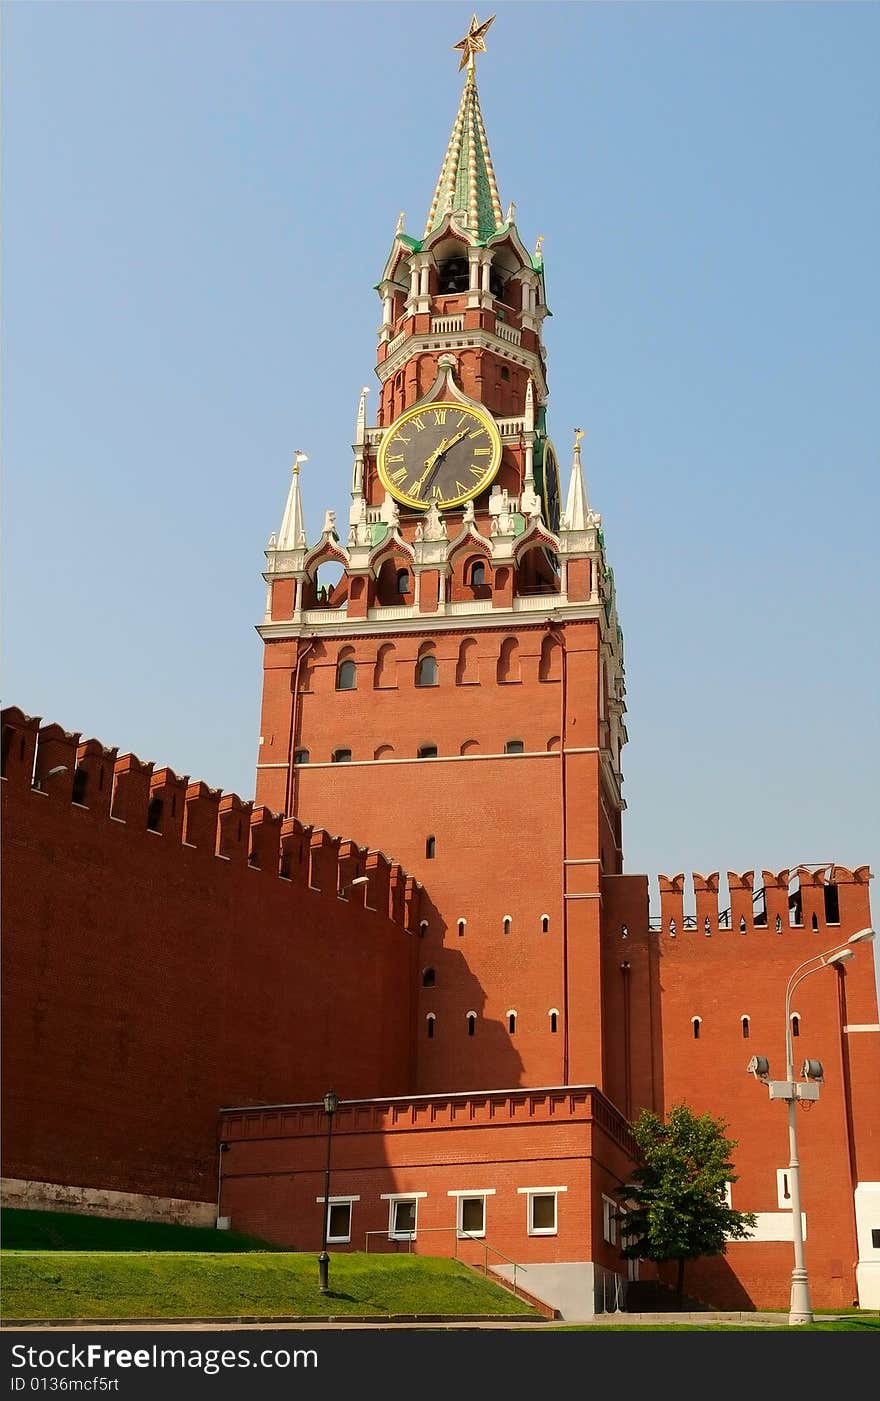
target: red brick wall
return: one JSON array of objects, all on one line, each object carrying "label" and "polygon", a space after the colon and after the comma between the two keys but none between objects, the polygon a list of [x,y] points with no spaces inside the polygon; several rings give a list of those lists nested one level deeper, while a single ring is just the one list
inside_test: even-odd
[{"label": "red brick wall", "polygon": [[[628,1177],[632,1140],[618,1112],[594,1089],[582,1087],[526,1093],[445,1097],[341,1105],[333,1121],[330,1196],[360,1196],[352,1207],[352,1241],[331,1249],[364,1250],[368,1238],[370,1250],[394,1249],[388,1243],[389,1205],[381,1193],[427,1192],[418,1205],[416,1252],[482,1262],[485,1250],[478,1242],[456,1242],[456,1201],[448,1191],[492,1190],[486,1202],[485,1240],[490,1247],[489,1264],[501,1262],[497,1251],[518,1262],[593,1261],[619,1273],[624,1269],[616,1249],[603,1241],[601,1194],[610,1195]],[[232,1217],[234,1228],[254,1232],[280,1244],[317,1252],[321,1248],[323,1215],[316,1198],[324,1196],[328,1121],[319,1106],[294,1106],[222,1116],[220,1132],[231,1148],[224,1156],[222,1211]],[[522,1187],[567,1187],[557,1198],[557,1235],[528,1236],[526,1197],[517,1190]]]},{"label": "red brick wall", "polygon": [[[559,1083],[600,1083],[602,1074],[599,958],[599,771],[597,745],[598,629],[594,622],[566,625],[566,683],[538,679],[545,626],[327,639],[309,654],[310,690],[299,696],[295,748],[309,750],[311,763],[296,770],[291,807],[302,819],[363,837],[401,860],[429,891],[426,935],[419,943],[419,966],[435,969],[435,987],[421,992],[418,1023],[418,1090],[423,1093]],[[260,763],[282,765],[288,753],[293,659],[289,644],[268,644]],[[336,659],[342,647],[353,647],[358,665],[357,690],[336,691]],[[287,778],[283,766],[258,770],[257,798],[278,803]],[[396,687],[373,687],[377,652],[391,641],[396,649]],[[438,686],[419,689],[414,683],[417,657],[429,641],[438,660]],[[513,637],[518,643],[510,680],[498,680],[503,641]],[[479,684],[457,684],[460,646],[473,639],[469,671]],[[353,762],[324,767],[337,747],[351,749]],[[564,821],[560,747],[564,723],[567,748]],[[420,745],[436,744],[438,759],[416,760]],[[509,739],[522,740],[524,755],[504,754]],[[468,1036],[467,1012],[477,1013],[476,1035]],[[425,1017],[435,1013],[434,1038],[428,1040]],[[427,837],[435,838],[435,857],[426,858]],[[515,1032],[509,1033],[510,1012],[516,1012]],[[551,1031],[551,1011],[557,1013],[557,1031]]]},{"label": "red brick wall", "polygon": [[[412,1087],[411,1001],[417,940],[400,920],[417,921],[417,893],[401,869],[362,853],[378,911],[364,910],[365,889],[356,887],[348,904],[337,898],[337,854],[331,848],[322,891],[308,889],[310,850],[326,833],[298,838],[294,825],[257,811],[196,784],[190,785],[184,837],[207,845],[181,846],[180,834],[146,831],[151,767],[126,756],[116,761],[115,813],[127,808],[125,821],[106,812],[114,763],[107,761],[107,785],[85,796],[91,807],[70,804],[77,740],[53,726],[36,772],[66,763],[67,772],[30,788],[36,727],[14,711],[3,714],[9,744],[3,784],[3,878],[4,1172],[10,1176],[210,1200],[216,1188],[216,1112],[223,1103],[320,1096],[331,1086],[345,1096],[374,1092],[379,1085],[402,1094]],[[290,881],[277,876],[279,840],[293,851]],[[247,864],[250,838],[262,852],[263,870]],[[215,854],[225,813],[225,858]],[[126,791],[121,777],[138,779],[141,791]]]},{"label": "red brick wall", "polygon": [[[745,1072],[752,1054],[768,1055],[772,1079],[785,1079],[785,994],[787,979],[800,964],[870,925],[867,870],[836,867],[831,875],[838,888],[841,921],[830,925],[825,918],[821,876],[800,872],[804,924],[789,924],[787,871],[780,880],[766,871],[767,925],[754,923],[752,873],[729,875],[732,904],[730,927],[718,927],[718,898],[701,875],[693,878],[697,928],[684,928],[685,878],[661,878],[662,904],[661,929],[649,932],[646,883],[642,876],[605,880],[604,992],[608,1025],[628,1032],[607,1038],[608,1093],[624,1109],[628,1091],[634,1114],[644,1105],[661,1112],[680,1102],[727,1119],[738,1177],[731,1196],[736,1209],[778,1214],[777,1171],[789,1165],[788,1119],[784,1101],[769,1101],[767,1089]],[[853,1184],[880,1178],[880,1077],[877,1072],[877,1032],[843,1032],[844,1026],[876,1026],[878,1015],[871,946],[864,944],[840,973],[831,968],[811,974],[794,993],[792,1009],[800,1014],[800,1035],[793,1040],[796,1077],[805,1056],[822,1060],[826,1075],[818,1103],[797,1111],[802,1206],[807,1218],[806,1261],[817,1306],[849,1306],[856,1297]],[[725,1259],[689,1265],[690,1292],[726,1306],[786,1306],[794,1249],[791,1242],[732,1243]],[[693,1017],[701,1018],[699,1039],[693,1038]],[[743,1038],[742,1016],[749,1017],[749,1038]]]}]

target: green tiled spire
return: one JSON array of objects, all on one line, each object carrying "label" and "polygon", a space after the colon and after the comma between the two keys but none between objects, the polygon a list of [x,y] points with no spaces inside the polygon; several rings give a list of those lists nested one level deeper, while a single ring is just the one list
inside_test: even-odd
[{"label": "green tiled spire", "polygon": [[504,222],[495,176],[479,103],[474,64],[470,62],[461,99],[425,228],[425,238],[440,224],[448,209],[465,210],[468,230],[482,243],[504,226]]}]

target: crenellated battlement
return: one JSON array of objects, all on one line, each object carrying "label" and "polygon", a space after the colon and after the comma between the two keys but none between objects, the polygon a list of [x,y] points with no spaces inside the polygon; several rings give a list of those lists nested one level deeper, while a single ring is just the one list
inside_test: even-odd
[{"label": "crenellated battlement", "polygon": [[233,866],[246,867],[267,879],[284,881],[385,915],[411,933],[419,928],[422,885],[386,855],[246,800],[127,753],[119,754],[118,749],[29,715],[14,706],[2,710],[2,775],[10,800],[48,802],[87,813],[96,821],[121,825],[151,841],[155,836],[182,849],[192,849]]},{"label": "crenellated battlement", "polygon": [[726,872],[729,903],[721,909],[719,871],[708,874],[690,873],[690,891],[686,891],[686,874],[659,875],[660,914],[649,919],[649,930],[668,938],[702,936],[708,938],[733,934],[771,933],[778,935],[792,929],[831,933],[870,922],[868,885],[873,875],[867,865],[851,869],[834,862],[785,868],[777,872],[763,869],[757,883],[755,870]]}]

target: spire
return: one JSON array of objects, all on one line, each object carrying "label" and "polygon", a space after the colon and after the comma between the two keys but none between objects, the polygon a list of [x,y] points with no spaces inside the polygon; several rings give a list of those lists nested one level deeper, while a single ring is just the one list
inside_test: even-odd
[{"label": "spire", "polygon": [[584,481],[581,458],[580,440],[583,436],[583,430],[578,427],[575,431],[574,455],[568,490],[565,514],[565,522],[566,528],[573,531],[587,528],[590,509]]},{"label": "spire", "polygon": [[495,16],[480,25],[474,15],[467,37],[453,47],[463,50],[460,68],[467,65],[467,74],[461,99],[425,228],[426,238],[450,209],[466,211],[468,230],[483,242],[505,225],[476,86],[475,53],[485,51],[484,35]]},{"label": "spire", "polygon": [[280,531],[278,536],[276,549],[281,550],[289,550],[301,548],[307,544],[303,518],[299,481],[300,463],[308,460],[307,455],[296,449],[292,471],[291,482]]}]

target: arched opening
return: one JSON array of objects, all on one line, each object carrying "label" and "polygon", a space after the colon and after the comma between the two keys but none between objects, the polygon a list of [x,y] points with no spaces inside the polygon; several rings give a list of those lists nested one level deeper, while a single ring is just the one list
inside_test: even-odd
[{"label": "arched opening", "polygon": [[508,1031],[510,1035],[515,1034],[516,1030],[517,1014],[515,1010],[511,1009],[507,1013]]},{"label": "arched opening", "polygon": [[497,667],[497,681],[502,684],[519,682],[521,679],[519,653],[519,645],[516,638],[506,638],[502,644]]},{"label": "arched opening", "polygon": [[467,1026],[467,1033],[469,1037],[474,1037],[477,1019],[475,1011],[471,1011],[466,1014]]},{"label": "arched opening", "polygon": [[472,638],[464,638],[460,644],[459,653],[456,669],[456,685],[470,685],[479,684],[479,669],[476,640]]},{"label": "arched opening", "polygon": [[795,1013],[791,1015],[791,1033],[792,1037],[799,1037],[800,1031],[800,1018],[799,1014]]},{"label": "arched opening", "polygon": [[433,651],[433,644],[425,644],[419,654],[416,667],[416,687],[432,687],[438,685],[438,669],[437,658]]},{"label": "arched opening", "polygon": [[436,854],[436,841],[435,836],[431,835],[426,838],[426,859],[434,859]]},{"label": "arched opening", "polygon": [[550,1029],[551,1034],[556,1034],[558,1030],[558,1012],[556,1009],[552,1009],[549,1013]]},{"label": "arched opening", "polygon": [[346,647],[340,650],[337,661],[336,678],[336,690],[355,690],[357,682],[357,670],[354,658],[354,648]]},{"label": "arched opening", "polygon": [[701,1029],[701,1018],[697,1017],[692,1017],[693,1039],[700,1039]]},{"label": "arched opening", "polygon": [[426,967],[422,973],[422,988],[433,988],[436,984],[436,973],[434,967]]},{"label": "arched opening", "polygon": [[386,760],[390,758],[394,755],[394,747],[389,744],[384,744],[377,747],[374,752],[374,760]]},{"label": "arched opening", "polygon": [[742,1034],[742,1039],[749,1039],[750,1035],[750,1018],[746,1015],[741,1016]]},{"label": "arched opening", "polygon": [[539,682],[555,682],[561,680],[562,663],[562,655],[561,646],[553,635],[546,635],[542,642],[539,666]]},{"label": "arched opening", "polygon": [[336,560],[327,560],[319,565],[314,576],[314,607],[330,607],[341,605],[345,597],[343,564]]},{"label": "arched opening", "polygon": [[545,934],[549,932],[549,925],[550,923],[549,916],[545,914],[541,918],[541,931]]},{"label": "arched opening", "polygon": [[435,1032],[435,1025],[436,1019],[435,1014],[429,1013],[426,1017],[426,1030],[428,1039],[433,1039]]},{"label": "arched opening", "polygon": [[455,254],[444,259],[439,265],[437,279],[438,295],[456,294],[468,291],[470,274],[468,258],[460,254]]},{"label": "arched opening", "polygon": [[508,935],[511,933],[512,923],[512,917],[506,914],[503,919],[503,931],[504,935]]},{"label": "arched opening", "polygon": [[409,569],[398,569],[396,581],[398,595],[406,596],[410,591],[410,574]]},{"label": "arched opening", "polygon": [[381,645],[378,651],[374,673],[374,689],[392,689],[397,687],[397,667],[395,646],[391,643]]},{"label": "arched opening", "polygon": [[333,763],[339,763],[350,762],[352,757],[352,751],[347,748],[338,748],[333,750],[331,758]]},{"label": "arched opening", "polygon": [[419,746],[418,751],[418,758],[424,759],[437,757],[438,749],[436,745],[428,743]]},{"label": "arched opening", "polygon": [[464,741],[460,747],[460,752],[462,755],[473,754],[479,752],[479,742],[475,739],[469,739]]},{"label": "arched opening", "polygon": [[505,742],[505,754],[520,754],[524,753],[524,742],[519,739],[510,739]]},{"label": "arched opening", "polygon": [[457,922],[457,927],[458,937],[464,937],[466,929],[467,920],[464,918],[460,918]]}]

